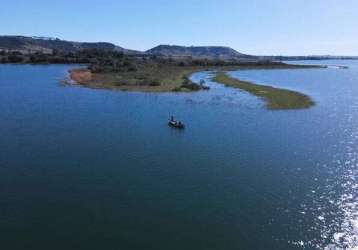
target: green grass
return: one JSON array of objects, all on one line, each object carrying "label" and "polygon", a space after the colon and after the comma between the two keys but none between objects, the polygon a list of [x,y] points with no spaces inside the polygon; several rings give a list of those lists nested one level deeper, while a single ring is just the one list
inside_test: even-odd
[{"label": "green grass", "polygon": [[153,66],[146,66],[137,71],[129,72],[98,73],[95,73],[92,81],[80,83],[88,87],[103,88],[138,91],[159,92],[168,92],[175,91],[180,92],[200,90],[200,86],[191,82],[188,78],[193,72],[203,70],[203,68],[170,66],[171,65],[159,67],[155,65]]},{"label": "green grass", "polygon": [[224,84],[226,86],[231,87],[238,88],[258,97],[263,99],[266,103],[266,107],[273,110],[296,109],[305,109],[310,107],[315,104],[313,100],[308,96],[304,94],[298,92],[285,89],[275,88],[274,87],[256,84],[253,83],[232,78],[223,72],[219,72],[213,77],[213,81]]}]

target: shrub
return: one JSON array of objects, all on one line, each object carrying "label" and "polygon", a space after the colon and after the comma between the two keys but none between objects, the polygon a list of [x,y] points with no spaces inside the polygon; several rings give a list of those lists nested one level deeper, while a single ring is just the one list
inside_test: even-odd
[{"label": "shrub", "polygon": [[23,57],[22,56],[14,55],[9,55],[8,58],[8,62],[11,63],[21,63],[23,61]]},{"label": "shrub", "polygon": [[196,91],[201,89],[201,86],[197,85],[199,84],[191,83],[186,83],[188,84],[184,84],[180,87],[185,88],[191,90]]},{"label": "shrub", "polygon": [[180,92],[181,91],[181,87],[175,87],[175,89],[174,87],[172,91],[176,92]]},{"label": "shrub", "polygon": [[150,86],[154,87],[155,86],[160,86],[161,85],[159,81],[155,80],[154,80],[150,82],[149,85]]}]

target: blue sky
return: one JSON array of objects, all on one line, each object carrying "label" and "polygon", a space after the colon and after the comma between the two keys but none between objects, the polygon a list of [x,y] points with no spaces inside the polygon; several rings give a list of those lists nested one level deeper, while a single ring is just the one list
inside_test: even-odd
[{"label": "blue sky", "polygon": [[352,0],[212,0],[199,1],[193,0],[152,0],[148,1],[140,0],[123,1],[119,0],[60,0],[56,1],[40,0],[1,0],[0,35],[30,35],[58,37],[65,40],[84,41],[105,41],[115,43],[123,47],[141,50],[146,50],[159,44],[198,45],[220,45],[229,46],[243,53],[262,55],[306,55],[315,54],[358,55],[358,0]]}]

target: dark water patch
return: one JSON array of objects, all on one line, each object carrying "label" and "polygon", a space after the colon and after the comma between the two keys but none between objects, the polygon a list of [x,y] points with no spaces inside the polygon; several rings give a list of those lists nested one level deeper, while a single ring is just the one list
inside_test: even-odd
[{"label": "dark water patch", "polygon": [[[331,246],[354,249],[356,242],[356,141],[358,74],[356,62],[351,62],[348,70],[332,69],[312,69],[260,71],[252,70],[232,73],[239,77],[300,91],[311,95],[319,103],[309,110],[289,111],[268,111],[264,109],[264,103],[251,95],[207,81],[211,90],[185,94],[168,93],[164,94],[122,92],[60,86],[59,81],[71,66],[20,66],[0,65],[0,239],[4,249],[241,249],[318,249]],[[167,120],[171,113],[188,125],[184,132],[167,128]],[[210,73],[193,74],[193,80],[210,79]]]}]

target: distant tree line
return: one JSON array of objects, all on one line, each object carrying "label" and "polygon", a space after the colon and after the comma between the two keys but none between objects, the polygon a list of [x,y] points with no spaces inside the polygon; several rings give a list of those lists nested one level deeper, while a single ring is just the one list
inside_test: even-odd
[{"label": "distant tree line", "polygon": [[52,53],[41,53],[43,52],[29,53],[25,54],[18,51],[14,51],[8,52],[0,50],[0,63],[18,63],[41,64],[88,64],[91,71],[95,73],[124,72],[132,72],[137,71],[144,67],[178,66],[182,67],[201,66],[227,66],[256,65],[279,64],[265,60],[258,62],[227,61],[216,59],[194,59],[190,58],[184,59],[178,59],[145,54],[141,55],[126,55],[121,52],[112,50],[94,49],[84,49],[76,52],[65,53],[58,50],[53,50]]},{"label": "distant tree line", "polygon": [[65,53],[57,50],[53,50],[52,53],[45,53],[41,52],[31,53],[22,53],[18,51],[12,51],[8,52],[0,50],[0,63],[19,63],[42,64],[100,64],[105,61],[112,60],[115,58],[119,58],[123,57],[123,53],[113,51],[113,52],[103,50],[93,49],[85,49],[75,52]]}]

